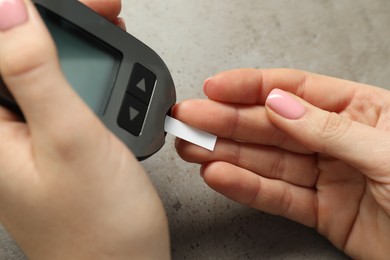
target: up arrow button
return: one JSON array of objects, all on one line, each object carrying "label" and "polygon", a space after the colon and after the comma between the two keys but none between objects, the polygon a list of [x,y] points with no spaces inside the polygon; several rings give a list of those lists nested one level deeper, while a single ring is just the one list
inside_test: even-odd
[{"label": "up arrow button", "polygon": [[148,106],[151,99],[157,82],[157,78],[155,74],[140,64],[136,63],[133,68],[130,78],[129,84],[128,84],[126,92],[131,95],[137,98],[144,104]]},{"label": "up arrow button", "polygon": [[144,77],[136,86],[136,87],[144,92],[146,92],[146,85]]}]

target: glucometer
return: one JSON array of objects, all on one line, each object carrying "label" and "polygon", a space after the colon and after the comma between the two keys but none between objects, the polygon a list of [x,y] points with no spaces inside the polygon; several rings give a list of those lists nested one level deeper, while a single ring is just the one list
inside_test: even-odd
[{"label": "glucometer", "polygon": [[[160,149],[165,141],[164,122],[176,100],[174,83],[167,67],[159,56],[151,49],[144,44],[76,0],[33,0],[56,44],[62,68],[67,79],[76,91],[92,109],[107,127],[126,144],[139,160],[146,159]],[[0,77],[0,104],[16,112],[21,113],[16,103]]]}]

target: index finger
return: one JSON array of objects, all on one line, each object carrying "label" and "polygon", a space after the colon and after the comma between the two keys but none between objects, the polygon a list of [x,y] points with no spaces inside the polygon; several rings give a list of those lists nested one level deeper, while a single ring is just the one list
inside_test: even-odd
[{"label": "index finger", "polygon": [[111,21],[114,21],[118,16],[121,10],[121,0],[80,0],[80,3],[81,2],[98,13],[103,16],[107,19]]},{"label": "index finger", "polygon": [[362,91],[366,91],[368,87],[371,91],[376,88],[370,86],[354,82],[330,77],[292,69],[267,69],[263,70],[257,69],[240,69],[223,72],[209,79],[205,82],[204,89],[205,94],[211,99],[216,101],[241,104],[257,104],[264,105],[268,95],[274,88],[279,88],[294,94],[304,99],[310,103],[322,109],[330,111],[339,111],[347,106],[357,90]]}]

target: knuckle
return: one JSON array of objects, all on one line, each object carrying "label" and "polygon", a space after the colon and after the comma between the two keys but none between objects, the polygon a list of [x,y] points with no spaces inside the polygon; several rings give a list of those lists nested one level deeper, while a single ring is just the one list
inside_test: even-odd
[{"label": "knuckle", "polygon": [[271,176],[276,179],[282,179],[285,171],[285,153],[281,151],[279,151],[276,155],[274,161],[272,165],[271,172]]},{"label": "knuckle", "polygon": [[324,118],[320,125],[319,133],[319,137],[325,141],[330,141],[339,139],[343,137],[348,130],[350,126],[352,121],[347,118],[340,115],[334,112],[330,112],[332,113],[328,113],[327,117]]},{"label": "knuckle", "polygon": [[70,162],[78,160],[83,157],[90,153],[95,151],[94,147],[95,147],[97,143],[87,143],[91,146],[87,147],[84,139],[77,136],[73,135],[65,138],[56,138],[50,141],[50,145],[54,154],[55,154],[57,158],[61,158],[64,161]]},{"label": "knuckle", "polygon": [[[94,118],[90,119],[83,117],[85,122],[80,122],[79,120],[75,120],[75,122],[64,122],[62,126],[60,122],[47,131],[45,135],[53,151],[60,157],[69,160],[73,160],[81,155],[86,155],[96,150],[100,143],[104,143],[108,138],[109,132],[99,124],[96,123]],[[89,128],[93,129],[87,133],[84,131]],[[69,129],[67,132],[58,129]]]},{"label": "knuckle", "polygon": [[13,78],[20,77],[25,75],[29,75],[31,72],[35,71],[49,63],[50,60],[53,56],[54,46],[43,39],[38,38],[34,38],[27,44],[22,43],[14,44],[4,52],[0,58],[0,70],[4,78]]},{"label": "knuckle", "polygon": [[292,205],[293,197],[292,193],[290,188],[285,188],[281,196],[279,206],[279,210],[278,214],[282,216],[288,216]]},{"label": "knuckle", "polygon": [[67,159],[67,160],[71,161],[78,153],[81,150],[79,146],[83,143],[83,139],[82,141],[78,136],[71,132],[65,135],[58,132],[57,134],[53,133],[52,134],[47,136],[47,139],[49,143],[49,147],[51,147],[51,149],[58,157]]}]

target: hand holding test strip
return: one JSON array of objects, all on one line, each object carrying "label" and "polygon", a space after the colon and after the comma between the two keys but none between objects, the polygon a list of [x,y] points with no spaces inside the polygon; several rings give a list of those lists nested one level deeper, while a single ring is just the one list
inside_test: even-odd
[{"label": "hand holding test strip", "polygon": [[197,129],[186,124],[178,120],[166,115],[164,128],[166,132],[171,134],[177,137],[197,145],[213,152],[216,144],[217,138],[216,136],[201,130]]}]

